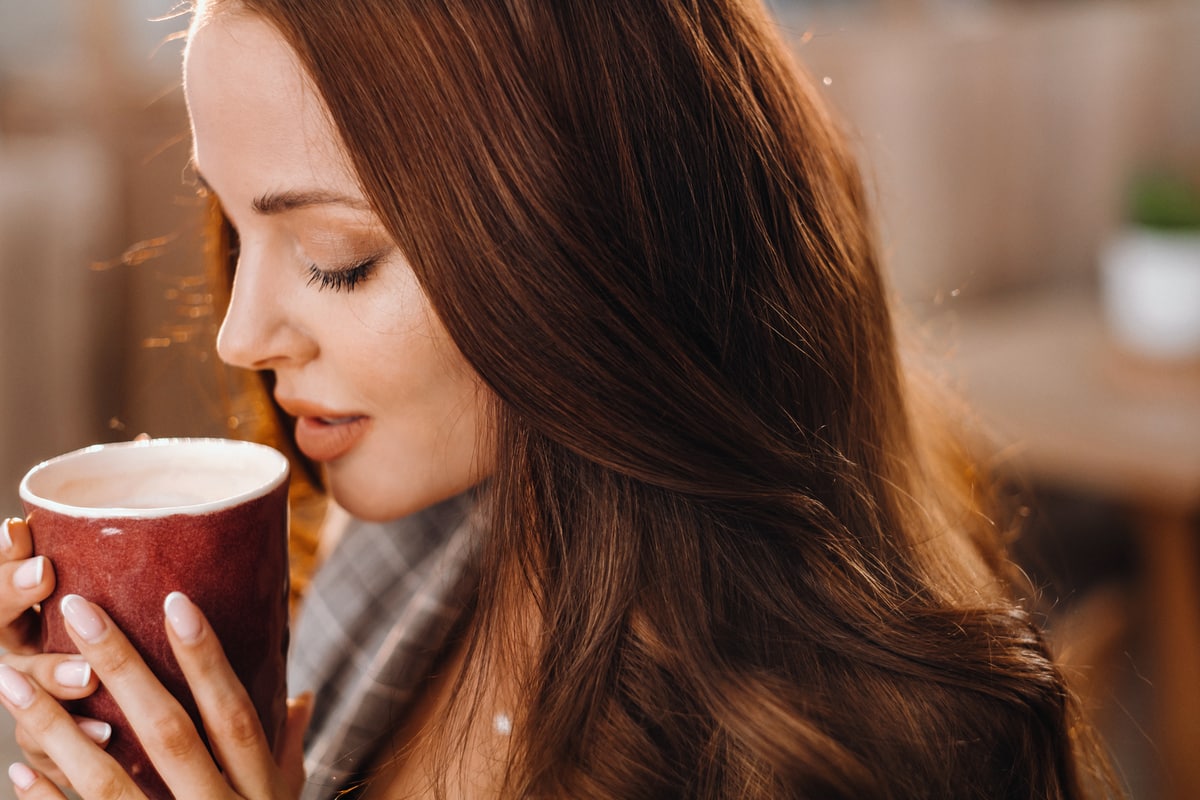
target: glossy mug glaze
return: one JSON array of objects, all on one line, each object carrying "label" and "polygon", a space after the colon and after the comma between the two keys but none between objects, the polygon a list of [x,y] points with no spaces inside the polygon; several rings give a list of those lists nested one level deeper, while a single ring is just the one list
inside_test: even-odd
[{"label": "glossy mug glaze", "polygon": [[[166,639],[163,602],[171,591],[183,591],[204,612],[254,703],[273,747],[286,717],[286,653],[288,640],[287,459],[274,449],[251,443],[218,439],[161,439],[90,447],[49,460],[32,469],[21,482],[20,492],[36,553],[52,560],[57,580],[55,592],[42,604],[42,645],[46,652],[76,652],[59,609],[60,598],[76,593],[104,608],[200,728],[200,717]],[[150,798],[171,797],[110,694],[102,687],[92,696],[66,704],[72,713],[104,720],[114,727],[107,751],[123,764]]]}]

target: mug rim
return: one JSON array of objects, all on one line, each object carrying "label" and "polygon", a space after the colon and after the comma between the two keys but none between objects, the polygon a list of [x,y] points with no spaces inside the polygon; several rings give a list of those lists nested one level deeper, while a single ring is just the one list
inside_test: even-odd
[{"label": "mug rim", "polygon": [[[285,482],[290,472],[289,460],[275,448],[256,442],[216,437],[173,437],[95,444],[62,454],[41,462],[26,472],[19,485],[19,498],[29,505],[66,516],[81,518],[155,518],[179,515],[200,515],[233,507],[269,494]],[[88,457],[98,452],[152,448],[192,447],[191,446],[237,450],[255,451],[265,458],[277,462],[273,472],[269,464],[266,478],[251,489],[206,502],[167,506],[139,507],[73,505],[47,498],[32,489],[30,484],[44,471],[55,468],[64,462]]]}]

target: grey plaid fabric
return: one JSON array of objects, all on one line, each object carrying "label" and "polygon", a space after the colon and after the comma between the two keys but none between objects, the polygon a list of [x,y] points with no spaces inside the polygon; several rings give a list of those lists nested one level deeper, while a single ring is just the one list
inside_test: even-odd
[{"label": "grey plaid fabric", "polygon": [[294,696],[311,689],[315,695],[314,716],[307,736],[305,761],[307,780],[301,800],[357,796],[356,786],[418,697],[426,677],[464,611],[476,582],[471,564],[479,529],[473,494],[466,493],[401,520],[381,524],[350,521],[339,542],[314,577],[294,625],[288,675],[289,693]]}]

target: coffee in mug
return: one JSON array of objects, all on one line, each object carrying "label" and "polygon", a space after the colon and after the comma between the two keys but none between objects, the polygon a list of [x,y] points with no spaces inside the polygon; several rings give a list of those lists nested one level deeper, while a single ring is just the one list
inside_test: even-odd
[{"label": "coffee in mug", "polygon": [[[76,652],[58,605],[63,596],[75,593],[102,607],[135,646],[153,672],[188,711],[203,736],[199,713],[170,649],[164,626],[163,600],[173,591],[184,592],[204,613],[256,707],[270,745],[274,746],[286,717],[285,663],[288,638],[288,461],[280,452],[260,444],[220,439],[163,439],[94,446],[54,458],[33,468],[21,481],[20,494],[36,553],[52,561],[57,579],[55,591],[42,605],[42,645],[46,652]],[[92,696],[66,704],[72,713],[104,720],[114,727],[107,751],[128,770],[149,798],[171,797],[111,695],[102,686]]]}]

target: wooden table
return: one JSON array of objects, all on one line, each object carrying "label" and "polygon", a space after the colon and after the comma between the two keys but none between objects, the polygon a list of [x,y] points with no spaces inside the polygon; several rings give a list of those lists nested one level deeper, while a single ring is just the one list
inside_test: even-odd
[{"label": "wooden table", "polygon": [[1121,352],[1109,339],[1095,299],[1082,293],[1020,299],[956,312],[937,323],[937,340],[945,344],[959,387],[976,412],[1010,450],[1004,460],[1028,478],[1102,494],[1126,505],[1135,521],[1144,564],[1144,584],[1154,649],[1156,706],[1151,734],[1163,759],[1163,797],[1178,800],[1200,799],[1200,363],[1148,364]]}]

